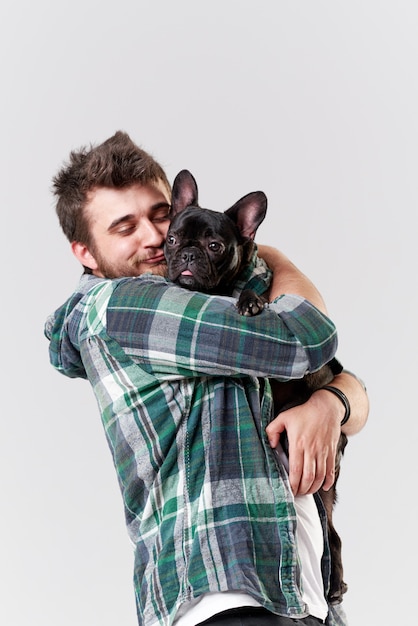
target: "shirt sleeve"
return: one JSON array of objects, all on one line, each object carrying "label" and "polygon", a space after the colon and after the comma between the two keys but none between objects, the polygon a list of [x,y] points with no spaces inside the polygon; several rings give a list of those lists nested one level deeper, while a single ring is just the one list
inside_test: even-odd
[{"label": "shirt sleeve", "polygon": [[268,267],[264,260],[257,256],[257,245],[254,242],[253,247],[253,251],[250,260],[235,281],[232,297],[238,299],[241,293],[245,289],[249,289],[260,295],[264,294],[269,289],[272,279],[273,273]]},{"label": "shirt sleeve", "polygon": [[[100,289],[101,298],[107,300],[95,305],[98,311],[106,311],[106,316],[101,315],[108,336],[121,347],[123,351],[150,373],[163,377],[215,375],[275,377],[284,380],[303,377],[306,373],[315,371],[333,358],[337,347],[337,334],[333,322],[307,301],[296,295],[284,295],[277,299],[259,315],[252,317],[238,315],[234,299],[191,292],[168,283],[140,277],[113,281]],[[94,322],[94,332],[98,332],[99,326]]]}]

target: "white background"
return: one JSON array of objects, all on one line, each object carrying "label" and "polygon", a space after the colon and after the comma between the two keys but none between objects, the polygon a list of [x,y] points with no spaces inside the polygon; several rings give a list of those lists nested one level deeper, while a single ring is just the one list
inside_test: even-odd
[{"label": "white background", "polygon": [[87,382],[63,378],[50,367],[42,323],[75,288],[80,270],[58,225],[50,189],[51,179],[73,148],[102,141],[120,128],[156,156],[172,179],[180,169],[189,168],[198,180],[202,205],[223,211],[248,191],[263,189],[269,197],[269,213],[256,239],[281,248],[319,286],[340,333],[339,358],[367,382],[371,403],[370,420],[362,433],[351,439],[343,465],[336,522],[342,536],[348,593],[344,604],[352,626],[411,623],[417,618],[415,569],[417,560],[416,513],[417,403],[416,234],[418,143],[418,7],[415,0],[287,1],[212,0],[202,1],[3,0],[0,9],[1,89],[0,110],[2,307],[0,585],[0,622],[2,626],[136,626],[132,582],[132,554],[125,530],[121,499],[93,395]]}]

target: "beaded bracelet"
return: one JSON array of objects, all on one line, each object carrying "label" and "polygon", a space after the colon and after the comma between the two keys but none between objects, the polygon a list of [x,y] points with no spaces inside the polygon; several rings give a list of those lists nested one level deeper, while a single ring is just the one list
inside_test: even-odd
[{"label": "beaded bracelet", "polygon": [[345,408],[345,414],[342,420],[340,425],[343,426],[348,420],[350,416],[351,410],[349,402],[346,396],[341,390],[333,386],[327,385],[320,388],[326,390],[327,390],[335,394],[340,399],[343,404]]}]

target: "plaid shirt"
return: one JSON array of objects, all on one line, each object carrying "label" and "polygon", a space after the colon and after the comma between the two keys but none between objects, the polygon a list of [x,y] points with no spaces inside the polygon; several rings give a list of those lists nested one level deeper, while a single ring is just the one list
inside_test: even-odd
[{"label": "plaid shirt", "polygon": [[[207,592],[234,590],[246,592],[272,612],[293,617],[304,616],[308,611],[301,598],[298,559],[295,544],[295,512],[286,472],[278,463],[266,439],[265,429],[272,416],[272,401],[267,376],[283,380],[302,377],[306,372],[317,370],[335,355],[337,340],[333,323],[305,300],[296,296],[282,296],[256,317],[239,316],[233,299],[186,291],[160,277],[147,274],[139,277],[109,280],[83,275],[78,291],[46,321],[45,333],[50,342],[51,365],[67,376],[88,378],[94,390],[121,487],[128,531],[135,548],[134,579],[139,625],[171,625],[180,605]],[[251,286],[263,292],[269,275],[255,272]],[[328,576],[326,557],[324,575]]]}]

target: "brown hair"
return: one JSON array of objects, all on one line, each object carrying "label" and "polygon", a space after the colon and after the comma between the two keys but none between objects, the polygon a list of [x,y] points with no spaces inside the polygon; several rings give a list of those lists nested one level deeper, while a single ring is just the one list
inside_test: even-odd
[{"label": "brown hair", "polygon": [[88,221],[84,213],[84,208],[89,199],[87,195],[97,187],[122,188],[137,184],[145,184],[162,180],[170,195],[170,185],[164,171],[151,155],[143,150],[133,142],[127,133],[118,130],[114,135],[99,145],[81,148],[71,152],[69,160],[54,177],[52,189],[54,194],[57,198],[56,210],[62,230],[70,242],[77,241],[89,246],[91,242]]}]

